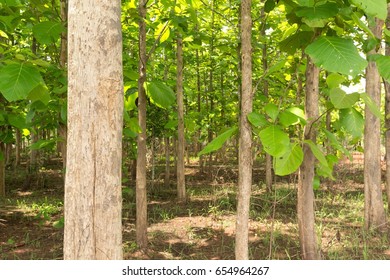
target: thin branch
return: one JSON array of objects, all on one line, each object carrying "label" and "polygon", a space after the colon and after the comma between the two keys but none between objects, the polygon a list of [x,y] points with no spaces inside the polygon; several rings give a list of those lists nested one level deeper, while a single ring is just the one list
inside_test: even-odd
[{"label": "thin branch", "polygon": [[149,59],[152,55],[154,51],[155,51],[162,36],[165,32],[168,27],[168,25],[170,21],[167,21],[164,26],[163,28],[156,39],[152,47],[146,57],[145,65],[147,63]]}]

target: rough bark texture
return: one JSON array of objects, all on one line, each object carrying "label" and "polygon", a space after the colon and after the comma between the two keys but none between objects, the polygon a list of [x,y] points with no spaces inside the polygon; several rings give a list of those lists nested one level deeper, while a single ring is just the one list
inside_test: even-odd
[{"label": "rough bark texture", "polygon": [[[388,205],[388,213],[390,213],[390,82],[385,81],[384,83],[385,89],[385,126],[386,130],[385,134],[386,142],[386,177],[386,189]],[[386,22],[386,27],[389,31],[390,29],[390,2],[388,5],[388,14]],[[385,54],[390,57],[390,43],[386,44]]]},{"label": "rough bark texture", "polygon": [[185,146],[184,123],[184,114],[183,91],[183,52],[182,39],[180,36],[177,40],[177,95],[178,117],[178,126],[177,161],[177,186],[178,202],[186,202],[185,174],[185,164],[184,159]]},{"label": "rough bark texture", "polygon": [[[365,212],[364,216],[366,229],[384,229],[386,220],[382,195],[381,182],[381,154],[380,152],[381,142],[380,119],[373,114],[366,105],[365,112],[364,148],[364,181],[365,203]],[[366,72],[366,92],[371,98],[376,105],[380,108],[381,83],[379,74],[375,62],[369,62]],[[370,26],[371,29],[376,37],[381,38],[383,21],[376,19],[375,26]],[[367,54],[376,54],[377,50],[374,49]]]},{"label": "rough bark texture", "polygon": [[[313,182],[314,176],[315,157],[307,144],[303,144],[304,159],[299,171],[298,188],[298,201],[297,206],[299,235],[302,259],[320,259],[315,229],[314,202]],[[316,130],[314,121],[318,118],[319,114],[318,100],[319,98],[319,68],[314,65],[312,61],[308,58],[306,73],[306,90],[305,111],[308,122],[304,130],[304,136],[305,140],[310,140],[316,143]]]},{"label": "rough bark texture", "polygon": [[252,178],[252,134],[251,127],[246,116],[252,111],[252,58],[251,35],[252,22],[251,15],[251,0],[243,0],[241,4],[241,49],[242,77],[241,100],[240,123],[239,154],[238,204],[237,208],[235,256],[237,260],[245,260],[249,258],[248,253],[248,232],[249,212]]},{"label": "rough bark texture", "polygon": [[69,0],[69,9],[68,96],[68,139],[67,164],[65,182],[65,218],[64,241],[64,259],[122,259],[122,221],[121,216],[122,204],[121,159],[123,103],[122,54],[121,13],[121,4],[120,0],[83,1]]},{"label": "rough bark texture", "polygon": [[164,144],[165,148],[165,162],[166,160],[165,167],[164,185],[167,189],[169,187],[170,181],[170,144],[169,137],[166,137],[164,138],[165,142]]},{"label": "rough bark texture", "polygon": [[147,192],[146,187],[147,183],[146,179],[146,166],[147,162],[146,157],[147,150],[146,145],[147,136],[146,131],[146,94],[144,86],[146,79],[146,65],[147,61],[146,46],[146,25],[145,21],[147,9],[146,8],[147,0],[140,0],[139,5],[139,63],[138,98],[138,113],[139,125],[142,131],[139,133],[137,141],[137,166],[136,173],[137,171],[136,188],[136,239],[138,247],[144,249],[147,247],[148,240],[147,237]]}]

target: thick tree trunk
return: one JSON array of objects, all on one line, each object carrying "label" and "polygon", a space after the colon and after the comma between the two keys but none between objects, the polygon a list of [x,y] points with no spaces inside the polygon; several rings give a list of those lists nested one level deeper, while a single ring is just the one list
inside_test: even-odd
[{"label": "thick tree trunk", "polygon": [[[380,119],[373,114],[366,105],[365,110],[364,150],[364,180],[365,202],[365,212],[364,210],[365,226],[366,229],[376,229],[383,230],[386,224],[386,218],[382,196],[381,179],[381,151],[380,153],[381,142]],[[381,90],[381,84],[380,77],[375,62],[369,62],[366,71],[366,92],[371,98],[376,105],[380,108]],[[376,19],[375,21],[375,25],[370,27],[376,37],[381,39],[383,21]],[[377,50],[373,50],[368,53],[370,54],[376,54]]]},{"label": "thick tree trunk", "polygon": [[186,202],[185,174],[185,160],[184,156],[185,148],[184,122],[184,114],[183,91],[183,46],[182,39],[179,34],[179,38],[177,40],[177,94],[178,116],[178,130],[177,163],[177,186],[178,202]]},{"label": "thick tree trunk", "polygon": [[67,161],[65,183],[65,218],[64,241],[64,259],[122,259],[122,223],[121,214],[122,208],[121,155],[123,114],[122,44],[121,23],[121,1],[104,0],[98,1],[87,0],[83,1],[69,0],[69,22],[68,105],[68,140]]},{"label": "thick tree trunk", "polygon": [[142,131],[139,133],[137,141],[137,163],[136,196],[136,239],[138,247],[142,249],[146,248],[148,243],[147,234],[147,192],[146,188],[147,184],[146,177],[146,167],[147,163],[146,154],[147,153],[146,144],[147,137],[146,130],[146,94],[144,86],[146,79],[146,65],[147,61],[146,46],[146,23],[145,21],[147,9],[146,11],[147,0],[140,0],[138,8],[139,10],[139,67],[138,94],[138,115],[139,125]]},{"label": "thick tree trunk", "polygon": [[[390,82],[385,81],[384,83],[385,89],[385,126],[386,130],[385,134],[386,142],[386,157],[385,155],[386,163],[386,188],[388,207],[387,211],[390,213]],[[386,26],[389,31],[390,29],[390,2],[388,5],[388,14],[386,22]],[[390,56],[390,44],[388,43],[387,42],[385,51],[385,55]]]},{"label": "thick tree trunk", "polygon": [[245,260],[249,258],[248,253],[249,213],[250,200],[252,180],[252,132],[250,124],[246,116],[252,111],[252,57],[251,34],[252,25],[251,12],[251,0],[243,0],[241,3],[241,52],[242,74],[241,102],[240,121],[239,157],[238,201],[237,210],[235,256],[237,260]]},{"label": "thick tree trunk", "polygon": [[[304,159],[299,171],[298,188],[298,200],[297,204],[298,220],[299,235],[302,259],[321,259],[318,250],[317,239],[315,229],[314,201],[313,182],[314,177],[315,157],[308,144],[304,144],[303,147]],[[305,109],[306,117],[308,121],[304,130],[304,136],[305,140],[310,140],[316,143],[316,130],[314,121],[319,117],[319,106],[318,102],[319,98],[319,68],[314,65],[312,61],[308,58],[306,73],[306,94]]]}]

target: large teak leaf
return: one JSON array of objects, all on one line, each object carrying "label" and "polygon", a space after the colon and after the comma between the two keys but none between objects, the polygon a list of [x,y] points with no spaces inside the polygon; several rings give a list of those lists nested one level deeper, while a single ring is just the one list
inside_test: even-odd
[{"label": "large teak leaf", "polygon": [[262,143],[265,151],[269,154],[275,157],[279,157],[286,153],[290,145],[290,139],[288,135],[284,132],[277,126],[276,125],[272,125],[264,129],[259,132],[259,136]]},{"label": "large teak leaf", "polygon": [[13,64],[10,64],[0,69],[0,91],[9,102],[25,99],[32,90],[39,84],[44,83],[42,78],[39,72],[35,67],[22,63],[18,64],[17,63]]},{"label": "large teak leaf", "polygon": [[38,40],[39,43],[44,44],[50,44],[54,43],[60,38],[61,34],[64,30],[63,25],[59,22],[50,21],[47,21],[36,24],[32,29],[34,37]]},{"label": "large teak leaf", "polygon": [[367,61],[360,56],[354,44],[353,40],[336,37],[325,36],[327,37],[322,37],[315,41],[306,48],[305,51],[312,59],[317,66],[331,72],[337,72],[354,77],[363,71],[367,65]]},{"label": "large teak leaf", "polygon": [[157,81],[151,81],[153,82],[149,82],[145,83],[146,94],[148,95],[152,102],[153,103],[162,108],[166,109],[170,107],[175,102],[176,98],[174,93],[172,89],[168,86],[161,82]]},{"label": "large teak leaf", "polygon": [[364,11],[366,14],[377,17],[384,20],[387,16],[387,5],[386,0],[351,0],[351,2]]},{"label": "large teak leaf", "polygon": [[275,174],[280,176],[284,176],[290,174],[294,172],[298,169],[301,164],[303,160],[303,152],[301,147],[299,144],[295,144],[291,147],[290,147],[284,155],[280,157],[275,158]]},{"label": "large teak leaf", "polygon": [[339,109],[350,108],[359,100],[360,96],[358,93],[354,93],[348,94],[346,92],[339,88],[334,88],[330,90],[330,99],[335,108]]}]

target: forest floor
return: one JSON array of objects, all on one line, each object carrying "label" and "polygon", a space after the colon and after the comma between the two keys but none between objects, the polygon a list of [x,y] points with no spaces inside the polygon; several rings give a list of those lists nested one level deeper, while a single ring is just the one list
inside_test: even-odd
[{"label": "forest floor", "polygon": [[[186,180],[188,199],[187,204],[178,204],[175,199],[177,191],[173,182],[169,188],[164,188],[162,181],[155,181],[148,194],[149,248],[143,251],[137,249],[135,241],[135,197],[134,182],[127,182],[123,194],[123,235],[124,257],[130,259],[234,259],[234,246],[237,170],[233,166],[215,165],[211,176],[199,173],[196,165],[186,167]],[[63,173],[59,164],[52,164],[40,169],[29,188],[23,187],[25,180],[25,169],[7,171],[7,197],[0,199],[0,259],[62,259],[63,227]],[[362,170],[351,165],[347,169],[337,169],[337,181],[331,185],[323,183],[320,189],[315,191],[316,203],[316,228],[323,259],[390,259],[390,235],[386,234],[363,230],[363,215],[364,203]],[[293,177],[283,178],[276,178],[274,192],[266,192],[262,179],[263,170],[256,168],[254,174],[254,185],[251,199],[249,249],[250,259],[300,259],[300,253],[296,212],[296,185]]]}]

